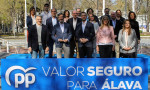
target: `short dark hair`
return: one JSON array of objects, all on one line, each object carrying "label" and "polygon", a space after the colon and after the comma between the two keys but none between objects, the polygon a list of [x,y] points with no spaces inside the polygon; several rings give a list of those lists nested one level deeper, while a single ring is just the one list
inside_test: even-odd
[{"label": "short dark hair", "polygon": [[130,16],[133,12],[134,16],[134,20],[136,20],[136,16],[135,12],[131,11],[130,11],[128,15],[128,19],[131,20]]},{"label": "short dark hair", "polygon": [[49,8],[49,4],[47,3],[43,5],[45,6],[44,7],[48,6]]},{"label": "short dark hair", "polygon": [[85,12],[81,12],[81,16],[82,14],[86,14],[87,17],[87,13]]},{"label": "short dark hair", "polygon": [[92,10],[92,13],[94,13],[94,10],[92,8],[88,8],[87,11],[87,15],[89,11]]},{"label": "short dark hair", "polygon": [[105,8],[105,10],[108,9],[110,12],[110,9],[108,8]]},{"label": "short dark hair", "polygon": [[63,15],[63,17],[64,17],[63,13],[60,13],[56,16],[60,17],[58,16]]}]

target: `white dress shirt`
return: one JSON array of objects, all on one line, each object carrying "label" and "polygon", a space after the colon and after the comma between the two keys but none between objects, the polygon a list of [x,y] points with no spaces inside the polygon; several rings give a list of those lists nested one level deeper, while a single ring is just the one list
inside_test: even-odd
[{"label": "white dress shirt", "polygon": [[128,45],[128,32],[125,31],[125,44],[126,42],[125,46],[127,49]]},{"label": "white dress shirt", "polygon": [[76,29],[77,19],[78,18],[74,19],[73,17],[73,25],[74,31]]},{"label": "white dress shirt", "polygon": [[32,25],[36,24],[36,19],[35,15],[30,17],[32,18]]},{"label": "white dress shirt", "polygon": [[85,23],[82,22],[82,30],[84,34],[85,27],[87,23],[87,21],[83,22]]},{"label": "white dress shirt", "polygon": [[52,22],[53,26],[57,24],[57,19],[56,18],[52,18]]},{"label": "white dress shirt", "polygon": [[63,23],[59,23],[60,25],[60,27],[62,31],[63,34],[64,32],[64,23],[62,24]]}]

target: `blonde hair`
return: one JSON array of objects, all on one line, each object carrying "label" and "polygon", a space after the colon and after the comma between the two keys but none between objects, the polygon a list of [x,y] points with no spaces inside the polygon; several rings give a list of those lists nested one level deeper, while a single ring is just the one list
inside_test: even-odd
[{"label": "blonde hair", "polygon": [[109,29],[110,27],[110,22],[108,16],[103,16],[101,22],[101,24],[100,28],[102,29],[104,26],[104,20],[107,19],[108,21],[107,25]]},{"label": "blonde hair", "polygon": [[[125,30],[125,25],[127,21],[130,23],[131,22],[127,19],[126,19],[123,24],[123,28],[122,33],[122,35]],[[128,35],[132,34],[131,33],[131,25],[129,24],[130,26],[129,25],[129,30]]]}]

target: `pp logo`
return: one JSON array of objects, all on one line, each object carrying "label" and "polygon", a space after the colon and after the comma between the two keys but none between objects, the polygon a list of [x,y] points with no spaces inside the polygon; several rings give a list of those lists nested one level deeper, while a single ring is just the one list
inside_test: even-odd
[{"label": "pp logo", "polygon": [[[25,81],[25,87],[28,88],[29,88],[29,85],[34,83],[35,81],[35,75],[31,73],[27,73],[27,72],[31,70],[35,70],[37,68],[32,67],[28,68],[25,70],[23,67],[19,66],[13,66],[11,67],[6,71],[5,78],[8,85],[11,86],[11,84],[9,78],[10,73],[14,70],[18,69],[24,71],[26,73],[25,76],[23,75],[25,74],[19,73],[15,74],[15,88],[18,88],[19,84],[23,84]],[[29,77],[33,78],[29,81]],[[19,77],[21,77],[21,80],[19,80]]]}]

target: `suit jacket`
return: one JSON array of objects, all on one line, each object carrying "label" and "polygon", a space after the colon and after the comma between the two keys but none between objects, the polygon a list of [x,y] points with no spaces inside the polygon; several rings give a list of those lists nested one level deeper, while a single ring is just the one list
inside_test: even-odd
[{"label": "suit jacket", "polygon": [[119,40],[120,48],[120,52],[123,53],[131,53],[136,52],[136,48],[134,47],[136,47],[137,39],[136,34],[134,29],[132,29],[131,32],[132,33],[128,36],[127,41],[127,46],[132,48],[130,49],[132,50],[127,51],[123,49],[126,45],[126,41],[125,32],[126,31],[122,32],[124,30],[120,30],[119,35],[118,42]]},{"label": "suit jacket", "polygon": [[140,40],[140,36],[139,23],[135,20],[130,20],[131,28],[135,30],[136,34],[138,40]]},{"label": "suit jacket", "polygon": [[27,23],[28,31],[32,25],[32,20],[31,16],[27,16]]},{"label": "suit jacket", "polygon": [[[33,51],[34,50],[38,50],[39,46],[38,48],[39,44],[38,46],[38,37],[36,24],[34,25],[32,25],[29,30],[28,44],[28,47],[31,47]],[[41,38],[43,49],[46,50],[44,49],[48,46],[49,42],[48,37],[49,39],[47,26],[43,25],[42,24]]]},{"label": "suit jacket", "polygon": [[[114,33],[117,37],[115,39],[116,42],[118,42],[118,38],[119,32],[122,28],[123,27],[123,23],[119,20],[116,20],[116,24],[114,29]],[[110,21],[110,25],[113,26],[112,21],[111,19]]]},{"label": "suit jacket", "polygon": [[[53,28],[54,28],[52,20],[52,17],[48,18],[46,21],[46,25],[48,29],[50,37],[52,34]],[[57,18],[56,17],[57,23],[59,22]],[[52,40],[51,36],[49,39]]]},{"label": "suit jacket", "polygon": [[81,18],[77,18],[77,21],[76,28],[74,31],[73,22],[73,18],[70,18],[67,23],[71,24],[70,25],[70,26],[72,33],[72,40],[74,36],[75,38],[76,29],[77,29],[77,25],[81,22],[82,22],[82,19]]},{"label": "suit jacket", "polygon": [[72,35],[71,28],[70,30],[70,25],[69,24],[64,22],[64,30],[63,34],[62,31],[60,27],[60,25],[58,22],[54,27],[54,28],[52,32],[52,37],[51,35],[52,38],[55,42],[56,47],[61,48],[62,48],[63,44],[63,43],[58,41],[58,39],[68,39],[68,42],[64,44],[68,47],[69,47],[70,42]]},{"label": "suit jacket", "polygon": [[[82,25],[82,21],[79,25],[78,23],[77,29],[76,36],[78,40],[79,47],[82,47],[84,45],[87,47],[92,47],[93,38],[95,37],[95,32],[93,24],[88,21],[87,21],[84,32],[83,34]],[[80,42],[80,38],[87,38],[88,40],[88,42],[84,43],[84,44]]]}]

